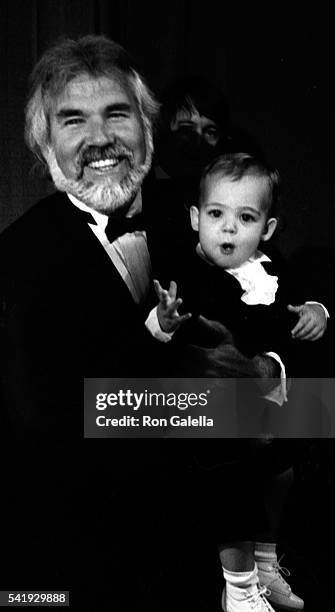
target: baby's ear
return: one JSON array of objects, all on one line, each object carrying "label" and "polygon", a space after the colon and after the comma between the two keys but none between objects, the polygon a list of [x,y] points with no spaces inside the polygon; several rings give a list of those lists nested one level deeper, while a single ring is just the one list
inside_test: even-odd
[{"label": "baby's ear", "polygon": [[269,219],[268,219],[265,225],[261,239],[263,241],[267,241],[271,238],[274,233],[278,223],[278,220],[275,218],[271,218]]},{"label": "baby's ear", "polygon": [[193,229],[193,230],[198,231],[199,229],[199,209],[195,206],[193,204],[190,208],[190,215],[191,225]]}]

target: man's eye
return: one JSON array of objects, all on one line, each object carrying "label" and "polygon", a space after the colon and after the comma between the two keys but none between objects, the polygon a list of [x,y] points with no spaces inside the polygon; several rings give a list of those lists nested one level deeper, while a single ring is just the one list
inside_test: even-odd
[{"label": "man's eye", "polygon": [[83,121],[83,119],[79,117],[74,118],[66,119],[64,123],[65,126],[72,126],[81,124]]},{"label": "man's eye", "polygon": [[129,117],[128,116],[128,114],[126,112],[122,111],[116,111],[118,112],[113,112],[108,115],[108,118],[111,119],[116,120]]},{"label": "man's eye", "polygon": [[241,219],[244,223],[248,223],[256,221],[255,220],[254,216],[248,213],[242,213],[241,215]]}]

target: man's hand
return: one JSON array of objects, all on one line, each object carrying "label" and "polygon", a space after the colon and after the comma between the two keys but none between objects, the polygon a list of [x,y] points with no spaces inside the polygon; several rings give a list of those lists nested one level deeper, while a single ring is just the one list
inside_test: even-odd
[{"label": "man's hand", "polygon": [[[189,366],[190,370],[190,375],[195,376],[222,378],[250,378],[263,379],[276,378],[280,373],[280,369],[277,362],[269,356],[265,356],[259,355],[253,358],[249,358],[242,354],[235,345],[233,337],[230,331],[224,326],[218,322],[209,320],[200,316],[197,322],[200,333],[210,339],[212,343],[212,347],[205,347],[194,345],[189,345],[187,349],[188,355],[184,356],[185,364]],[[273,386],[273,381],[269,381],[266,387],[266,393],[268,390],[268,385]]]},{"label": "man's hand", "polygon": [[177,284],[173,281],[170,282],[169,290],[164,290],[161,286],[158,280],[154,280],[154,286],[159,302],[157,309],[157,314],[159,323],[162,330],[168,333],[175,332],[180,326],[184,322],[189,319],[192,315],[188,313],[184,315],[179,315],[178,310],[183,301],[181,298],[177,298]]},{"label": "man's hand", "polygon": [[310,304],[306,303],[298,306],[290,305],[286,306],[290,312],[294,312],[298,314],[299,318],[298,322],[291,331],[292,337],[295,339],[315,341],[319,339],[324,335],[327,325],[327,319],[323,308],[318,304]]}]

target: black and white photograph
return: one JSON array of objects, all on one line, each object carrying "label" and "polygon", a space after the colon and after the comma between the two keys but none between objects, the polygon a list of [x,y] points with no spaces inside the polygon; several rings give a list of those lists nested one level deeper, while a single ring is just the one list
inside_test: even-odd
[{"label": "black and white photograph", "polygon": [[326,5],[236,3],[214,0],[202,4],[185,0],[4,0],[0,7],[1,98],[0,139],[0,441],[1,466],[0,537],[0,607],[57,607],[84,612],[327,612],[334,608],[333,575],[335,568],[335,415],[334,334],[335,228],[332,84],[334,56],[332,12]]}]

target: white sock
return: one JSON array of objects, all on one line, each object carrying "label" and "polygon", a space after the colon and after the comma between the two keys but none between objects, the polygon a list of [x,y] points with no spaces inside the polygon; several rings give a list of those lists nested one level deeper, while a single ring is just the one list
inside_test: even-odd
[{"label": "white sock", "polygon": [[244,572],[234,572],[227,569],[223,567],[223,573],[226,583],[227,593],[231,593],[235,597],[239,595],[239,591],[242,589],[248,589],[250,593],[257,592],[258,578],[258,573],[257,566],[255,563],[254,569],[250,571]]}]

